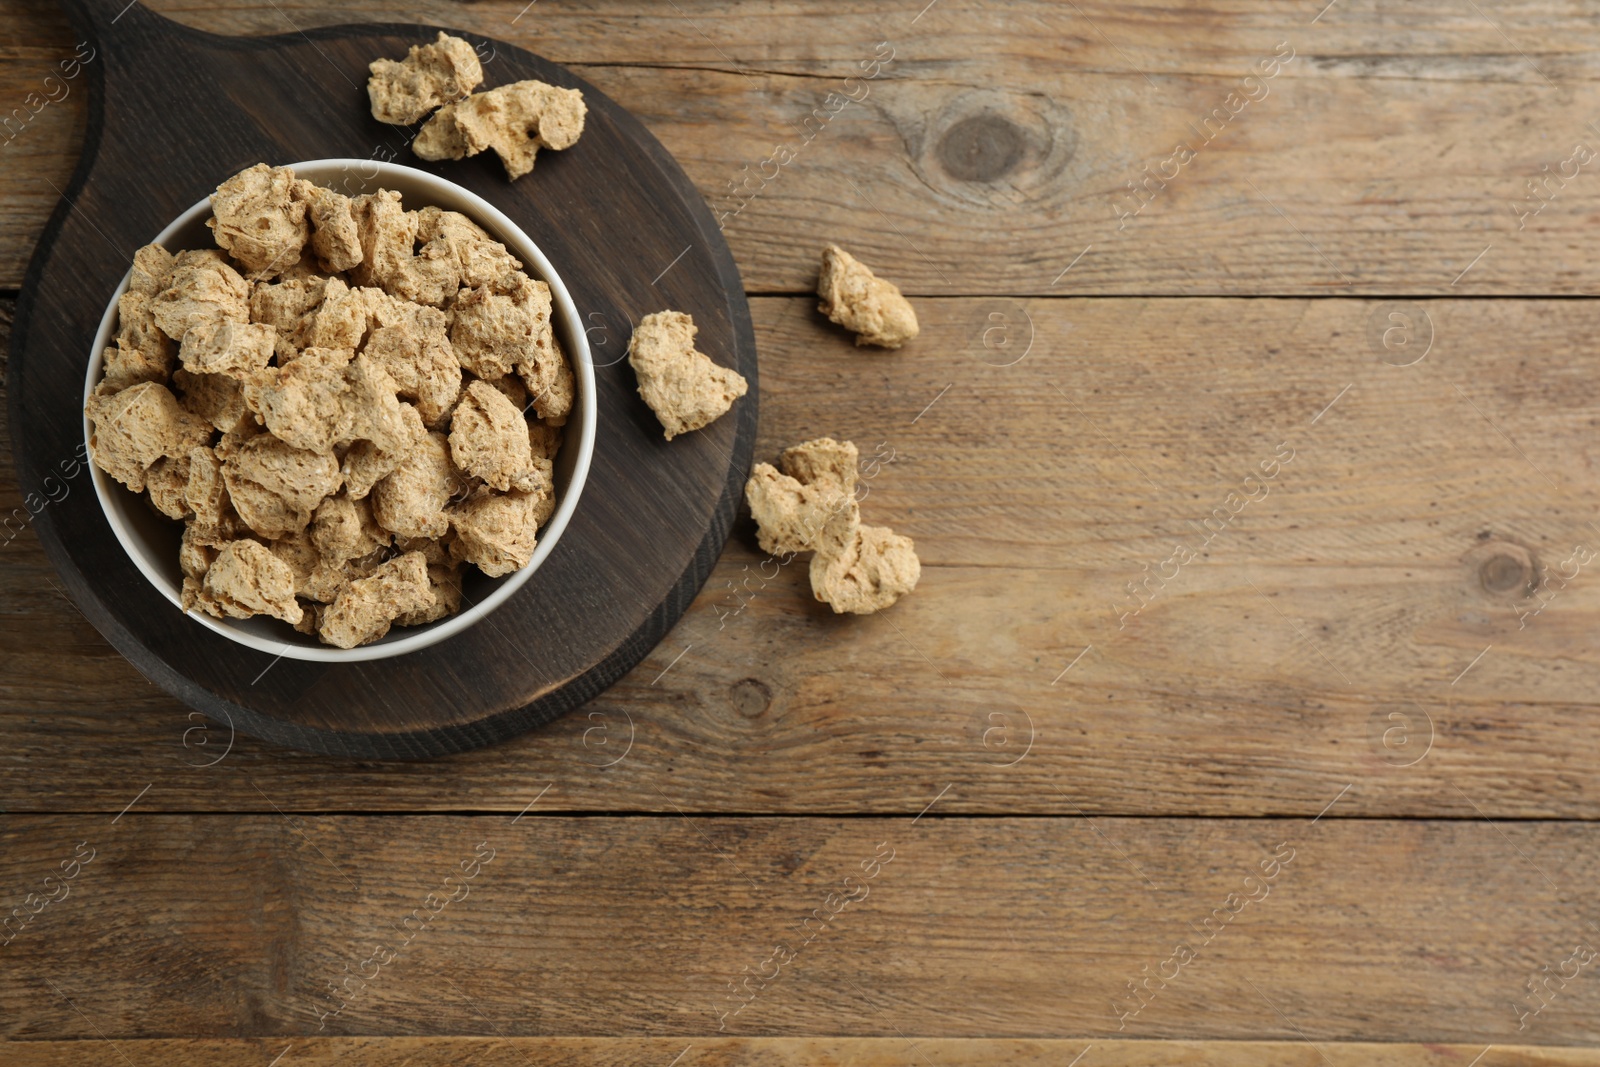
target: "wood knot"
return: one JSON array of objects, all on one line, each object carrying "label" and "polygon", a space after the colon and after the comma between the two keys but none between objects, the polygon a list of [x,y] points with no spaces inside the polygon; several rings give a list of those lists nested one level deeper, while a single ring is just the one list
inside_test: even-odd
[{"label": "wood knot", "polygon": [[730,697],[735,710],[742,716],[754,719],[765,713],[772,701],[772,693],[765,684],[754,678],[745,678],[733,684],[730,688]]},{"label": "wood knot", "polygon": [[957,121],[944,132],[936,148],[936,157],[947,173],[956,178],[972,182],[995,182],[1011,173],[1022,159],[1026,148],[1026,135],[1018,126],[1001,115],[987,111]]},{"label": "wood knot", "polygon": [[1511,542],[1494,541],[1480,546],[1474,554],[1478,561],[1478,580],[1485,591],[1496,596],[1519,597],[1527,595],[1537,586],[1537,567],[1532,553],[1522,546]]},{"label": "wood knot", "polygon": [[925,185],[947,203],[1001,210],[1034,211],[1038,201],[1064,196],[1073,177],[1069,165],[1074,158],[1076,135],[1070,112],[1044,95],[995,89],[964,89],[928,108],[926,98],[885,94],[880,105],[902,133],[913,168]]}]

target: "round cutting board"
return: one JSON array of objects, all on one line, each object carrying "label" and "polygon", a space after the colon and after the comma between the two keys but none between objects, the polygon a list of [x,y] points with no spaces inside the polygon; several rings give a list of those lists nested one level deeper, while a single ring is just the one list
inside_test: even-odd
[{"label": "round cutting board", "polygon": [[[435,39],[436,26],[346,25],[258,39],[202,34],[119,0],[81,0],[68,6],[92,54],[81,66],[91,105],[83,157],[35,251],[18,304],[8,370],[13,448],[22,491],[48,501],[33,524],[72,597],[91,623],[145,675],[191,706],[246,733],[292,747],[363,758],[425,758],[491,743],[539,725],[596,695],[644,658],[688,607],[726,541],[751,460],[757,417],[757,361],[749,312],[736,266],[702,197],[661,144],[629,113],[570,72],[512,45],[462,32],[484,59],[485,88],[530,78],[582,90],[589,110],[582,140],[564,152],[540,152],[534,172],[513,183],[492,151],[460,162],[425,163],[409,152],[410,131],[373,120],[365,91],[368,62]],[[115,539],[80,463],[82,385],[98,319],[137,249],[224,179],[249,165],[333,157],[382,158],[428,170],[479,193],[518,223],[557,266],[579,309],[595,359],[599,425],[591,473],[571,522],[549,558],[519,592],[477,626],[417,653],[350,665],[275,659],[214,634],[179,612],[143,577]],[[697,348],[747,377],[751,391],[711,427],[668,441],[638,394],[624,355],[632,327],[644,314],[669,308],[690,313],[699,327]]]}]

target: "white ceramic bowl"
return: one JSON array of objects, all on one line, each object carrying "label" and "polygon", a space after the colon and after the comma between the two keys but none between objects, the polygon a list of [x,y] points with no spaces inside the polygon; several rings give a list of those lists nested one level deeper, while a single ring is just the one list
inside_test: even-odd
[{"label": "white ceramic bowl", "polygon": [[[529,565],[501,578],[489,578],[469,565],[464,568],[464,611],[423,627],[396,627],[379,642],[347,650],[328,646],[271,617],[219,620],[196,610],[188,613],[197,623],[233,641],[274,656],[321,662],[350,662],[392,657],[427,647],[475,625],[531,578],[556,544],[574,512],[592,461],[597,422],[593,363],[578,310],[556,270],[543,253],[513,221],[481,197],[456,184],[415,168],[359,159],[327,159],[289,164],[297,176],[351,195],[385,189],[401,192],[404,207],[413,211],[429,204],[468,215],[522,260],[526,272],[550,285],[553,305],[552,324],[570,360],[576,381],[576,398],[555,463],[556,509],[541,533]],[[94,488],[114,533],[140,571],[179,611],[182,576],[177,557],[183,525],[157,513],[142,494],[136,494],[91,464]],[[217,247],[204,223],[211,214],[209,199],[196,203],[151,239],[172,251]],[[88,361],[84,402],[102,375],[103,350],[113,342],[118,300],[129,284],[126,275],[107,305]],[[90,430],[85,418],[85,442]]]}]

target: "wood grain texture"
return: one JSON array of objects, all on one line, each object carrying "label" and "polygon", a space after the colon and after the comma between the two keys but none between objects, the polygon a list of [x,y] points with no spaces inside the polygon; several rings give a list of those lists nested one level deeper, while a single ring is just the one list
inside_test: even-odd
[{"label": "wood grain texture", "polygon": [[[288,752],[204,722],[142,679],[66,602],[31,531],[1,545],[0,788],[0,917],[84,840],[100,851],[78,879],[0,954],[0,1061],[23,1063],[444,1063],[1241,1065],[1495,1067],[1600,1063],[1594,975],[1549,979],[1595,931],[1596,598],[1591,567],[1559,577],[1575,546],[1600,547],[1593,497],[1596,314],[1586,301],[1457,297],[1592,292],[1590,167],[1518,231],[1525,184],[1592,136],[1593,5],[1532,0],[1388,4],[1318,3],[1053,4],[797,5],[476,2],[472,5],[158,0],[155,8],[208,31],[265,34],[364,19],[434,21],[513,41],[566,64],[643,118],[719,212],[741,181],[886,39],[897,58],[727,226],[752,300],[765,393],[757,459],[819,432],[854,438],[877,459],[864,516],[914,535],[926,566],[919,591],[883,616],[839,620],[810,601],[802,568],[770,569],[744,520],[697,601],[645,662],[583,711],[496,747],[429,763],[389,765]],[[899,355],[861,353],[815,315],[808,291],[819,243],[841,239],[917,296],[926,335]],[[12,284],[76,151],[77,94],[0,152],[0,286]],[[1298,58],[1119,235],[1112,198],[1284,39]],[[897,858],[720,1033],[728,983],[768,969],[773,946],[841,889],[883,841]],[[317,994],[366,966],[482,841],[495,860],[319,1034]],[[1111,1000],[1194,940],[1279,842],[1296,850],[1283,874],[1125,1022]],[[0,106],[72,47],[61,21],[0,1]],[[1286,442],[1295,452],[1257,498],[1230,515],[1228,500]],[[1143,299],[1275,293],[1380,294],[1373,300]],[[1224,528],[1172,577],[1173,542],[1196,546],[1221,505]],[[0,463],[0,517],[23,505],[12,472]],[[1517,1028],[1540,979],[1550,1002]]]},{"label": "wood grain texture", "polygon": [[58,204],[78,161],[87,127],[86,95],[82,76],[65,80],[61,64],[72,60],[78,40],[58,5],[10,2],[0,12],[0,119],[0,288],[18,289],[29,259],[45,223]]},{"label": "wood grain texture", "polygon": [[[1526,220],[1530,182],[1560,171],[1578,142],[1597,148],[1590,97],[1600,32],[1588,6],[1519,0],[1478,7],[1440,0],[1391,6],[1341,3],[1312,23],[1320,4],[1281,0],[1131,6],[1110,1],[965,5],[852,10],[789,2],[745,10],[733,3],[544,5],[523,14],[524,0],[408,4],[405,15],[508,40],[568,65],[642,118],[684,165],[715,211],[733,211],[747,177],[776,173],[728,226],[729,238],[752,292],[793,292],[809,288],[819,245],[843,239],[911,291],[930,294],[1593,293],[1600,284],[1580,232],[1600,212],[1600,187],[1587,167],[1548,187],[1549,204]],[[0,151],[0,286],[16,286],[31,243],[69,169],[84,95],[73,93]],[[153,8],[212,32],[261,35],[397,16],[380,0],[338,5],[157,0]],[[47,4],[6,6],[0,105],[16,108],[74,42]],[[1119,194],[1169,157],[1180,140],[1200,151],[1128,226],[1119,230]],[[893,62],[808,142],[804,123],[854,73],[882,39],[896,50]],[[1297,57],[1221,127],[1204,122],[1283,41]],[[780,144],[796,150],[791,164],[761,167]]]},{"label": "wood grain texture", "polygon": [[[0,873],[8,911],[86,841],[77,878],[0,952],[0,1027],[8,1039],[197,1038],[332,1036],[806,1036],[869,1037],[1374,1041],[1586,1045],[1600,1041],[1600,985],[1589,972],[1549,987],[1546,1007],[1517,1030],[1527,982],[1557,971],[1579,943],[1591,943],[1599,827],[1587,824],[1410,821],[958,818],[887,819],[581,818],[541,815],[542,803],[523,817],[344,817],[121,815],[5,818]],[[1119,1019],[1134,1001],[1126,986],[1160,970],[1139,1013]],[[1194,953],[1185,967],[1162,966],[1184,944]],[[728,985],[754,975],[746,992],[731,999]]]},{"label": "wood grain texture", "polygon": [[[209,728],[145,682],[64,603],[31,532],[1,547],[0,623],[14,658],[0,682],[0,806],[12,811],[119,810],[134,789],[155,783],[143,804],[158,810],[271,810],[240,770],[290,810],[519,810],[545,784],[563,810],[723,811],[914,813],[948,784],[943,808],[976,813],[1315,815],[1343,789],[1336,816],[1595,817],[1593,720],[1600,673],[1592,643],[1600,602],[1591,565],[1563,589],[1558,572],[1574,546],[1600,547],[1588,499],[1595,475],[1597,388],[1588,353],[1600,316],[1586,301],[1427,302],[1434,347],[1413,367],[1366,332],[1406,303],[1322,300],[922,300],[925,335],[901,355],[864,355],[800,298],[753,301],[766,375],[759,459],[816,433],[852,438],[875,457],[863,515],[914,536],[926,567],[918,592],[876,618],[839,618],[811,600],[802,563],[780,568],[757,551],[747,518],[698,600],[653,654],[600,700],[534,736],[431,766],[387,767],[293,754]],[[1296,454],[1170,583],[1151,582],[1139,615],[1125,585],[1163,568],[1177,540],[1198,549],[1199,527],[1286,441]],[[0,515],[22,506],[10,481],[0,485]]]},{"label": "wood grain texture", "polygon": [[[582,146],[543,162],[534,178],[510,184],[496,159],[482,158],[427,168],[474,191],[518,222],[563,275],[579,313],[574,330],[599,329],[595,397],[600,426],[586,489],[560,543],[518,595],[464,634],[400,658],[356,663],[312,663],[245,648],[184,618],[140,573],[120,546],[93,493],[60,488],[58,467],[81,449],[83,377],[98,320],[136,249],[228,175],[255,162],[360,157],[349,145],[393,146],[394,130],[370,118],[361,81],[370,55],[400,53],[429,34],[421,27],[396,26],[247,39],[205,36],[147,12],[98,1],[83,4],[82,31],[100,54],[80,74],[94,103],[85,158],[40,245],[16,309],[8,380],[15,466],[24,500],[63,495],[32,522],[68,593],[103,634],[153,680],[185,702],[246,732],[283,744],[356,757],[416,759],[489,744],[542,724],[597,694],[646,655],[692,600],[722,550],[749,467],[759,401],[756,356],[739,274],[711,218],[674,162],[631,116],[557,66],[501,45],[500,75],[586,88],[589,114]],[[694,315],[701,349],[743,373],[751,388],[730,416],[669,445],[622,357],[627,324],[665,306]],[[149,168],[151,141],[162,144],[162,166]],[[321,107],[300,104],[307,86]]]},{"label": "wood grain texture", "polygon": [[[732,1067],[747,1064],[799,1067],[848,1063],[857,1067],[898,1067],[908,1061],[951,1067],[1004,1063],[1010,1067],[1061,1067],[1088,1047],[1094,1055],[1079,1061],[1087,1067],[1437,1067],[1464,1067],[1485,1050],[1476,1045],[1346,1043],[1183,1041],[1095,1041],[921,1038],[700,1038],[687,1044],[676,1038],[620,1038],[380,1037],[376,1038],[226,1039],[122,1039],[115,1044],[135,1063],[159,1063],[175,1067],[258,1067],[287,1048],[284,1064],[296,1067],[456,1067],[460,1064],[525,1064],[531,1067],[633,1067],[641,1063],[668,1063],[680,1053],[682,1067]],[[1497,1045],[1475,1061],[1477,1067],[1582,1067],[1600,1062],[1600,1053],[1592,1049]],[[78,1041],[19,1041],[3,1045],[9,1063],[19,1067],[77,1067],[85,1051]]]}]

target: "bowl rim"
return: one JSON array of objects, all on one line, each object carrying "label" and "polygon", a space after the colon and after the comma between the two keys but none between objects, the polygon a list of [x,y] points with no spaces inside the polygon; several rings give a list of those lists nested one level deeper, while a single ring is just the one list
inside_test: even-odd
[{"label": "bowl rim", "polygon": [[[488,596],[455,615],[351,649],[270,639],[235,626],[245,620],[217,619],[196,609],[182,613],[229,640],[277,657],[324,663],[353,663],[389,658],[424,649],[472,627],[511,597],[529,579],[554,548],[575,511],[591,467],[597,429],[598,409],[593,361],[580,314],[563,280],[537,243],[499,208],[464,186],[418,168],[372,159],[335,157],[282,164],[296,173],[373,167],[378,171],[367,181],[382,189],[386,177],[399,177],[436,195],[441,191],[470,205],[461,211],[486,229],[523,261],[524,268],[551,287],[553,318],[559,314],[565,334],[563,346],[574,371],[576,397],[568,428],[577,422],[576,442],[568,432],[562,446],[577,449],[571,476],[548,522],[543,527],[528,565],[502,578]],[[145,550],[141,539],[125,523],[112,495],[132,493],[91,461],[87,464],[101,509],[119,543],[146,580],[181,612],[180,592]],[[85,406],[103,371],[104,349],[111,343],[120,297],[129,290],[132,263],[107,304],[91,349],[82,401]],[[209,195],[172,219],[150,242],[165,245],[178,234],[212,213]],[[91,432],[86,412],[82,416],[85,449]]]}]

